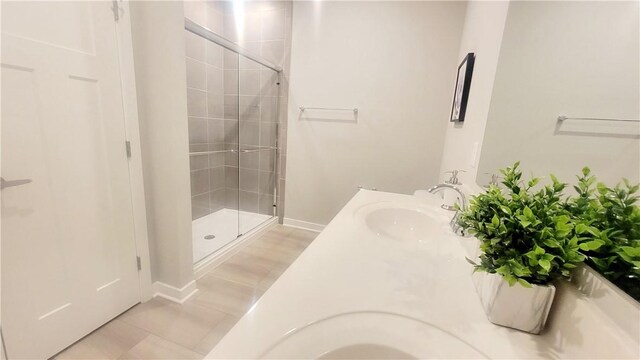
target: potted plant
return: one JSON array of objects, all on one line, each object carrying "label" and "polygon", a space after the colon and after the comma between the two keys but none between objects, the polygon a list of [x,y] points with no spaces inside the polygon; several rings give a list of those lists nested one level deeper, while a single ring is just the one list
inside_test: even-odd
[{"label": "potted plant", "polygon": [[640,209],[637,205],[639,185],[633,185],[626,180],[612,188],[602,183],[597,183],[589,168],[585,166],[582,170],[582,175],[578,177],[578,184],[574,186],[577,196],[569,199],[566,204],[567,208],[574,218],[576,225],[576,231],[580,237],[580,248],[587,258],[586,263],[635,299],[640,301]]},{"label": "potted plant", "polygon": [[562,197],[566,185],[550,175],[552,183],[533,190],[541,179],[533,178],[526,183],[521,180],[522,174],[517,161],[513,166],[501,170],[505,191],[492,184],[486,192],[472,198],[467,209],[462,210],[459,219],[461,226],[479,239],[481,253],[478,264],[468,260],[475,266],[476,288],[488,319],[493,323],[536,334],[540,333],[544,327],[555,293],[554,280],[569,277],[572,270],[585,259],[580,252],[579,241],[573,221]]}]

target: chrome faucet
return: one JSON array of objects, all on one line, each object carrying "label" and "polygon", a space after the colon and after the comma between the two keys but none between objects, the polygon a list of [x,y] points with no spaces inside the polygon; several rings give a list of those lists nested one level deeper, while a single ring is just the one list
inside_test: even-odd
[{"label": "chrome faucet", "polygon": [[[443,190],[448,189],[454,190],[458,193],[460,201],[460,209],[463,210],[466,208],[467,204],[466,196],[464,194],[457,186],[449,184],[438,184],[428,189],[427,191],[434,194]],[[454,207],[444,204],[440,206],[445,210],[455,211],[455,213],[449,224],[451,228],[456,235],[463,236],[467,236],[467,234],[462,227],[458,222],[460,212]]]}]

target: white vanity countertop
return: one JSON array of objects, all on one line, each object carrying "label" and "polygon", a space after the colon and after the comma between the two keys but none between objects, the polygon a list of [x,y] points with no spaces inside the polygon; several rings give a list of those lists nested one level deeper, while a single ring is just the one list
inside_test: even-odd
[{"label": "white vanity countertop", "polygon": [[[393,342],[397,348],[404,349],[416,343],[435,343],[428,352],[416,357],[463,358],[478,358],[480,354],[488,358],[640,358],[639,346],[567,283],[559,287],[546,330],[542,335],[532,335],[492,324],[487,320],[475,291],[471,278],[472,267],[465,259],[474,245],[475,239],[455,236],[447,226],[452,213],[430,205],[431,214],[440,221],[428,241],[399,241],[377,235],[365,226],[358,210],[375,203],[388,202],[424,208],[428,200],[407,195],[361,190],[340,212],[314,241],[210,353],[206,358],[237,358],[250,359],[275,356],[273,350],[281,347],[293,336],[303,345],[303,333],[306,325],[347,313],[341,326],[339,320],[327,323],[325,330],[310,330],[314,341],[303,346],[305,354],[290,350],[291,357],[316,358],[338,346],[367,343]],[[386,313],[416,320],[414,329],[404,323],[395,327],[390,319],[389,328],[398,330],[385,334],[383,330],[367,332],[361,329],[368,320],[385,329]],[[437,337],[446,333],[462,340],[460,347]],[[435,330],[426,330],[422,322],[430,324]]]}]

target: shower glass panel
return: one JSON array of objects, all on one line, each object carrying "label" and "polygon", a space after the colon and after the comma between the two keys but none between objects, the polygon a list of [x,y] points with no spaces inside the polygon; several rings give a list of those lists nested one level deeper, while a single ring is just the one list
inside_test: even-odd
[{"label": "shower glass panel", "polygon": [[271,218],[275,215],[275,198],[276,164],[278,93],[277,88],[277,72],[239,54],[238,86],[239,124],[239,163],[238,167],[239,181],[239,233],[243,234],[258,226]]},{"label": "shower glass panel", "polygon": [[185,30],[186,49],[189,150],[191,186],[193,253],[194,262],[198,262],[238,238],[239,219],[238,206],[238,94],[238,55],[200,36]]},{"label": "shower glass panel", "polygon": [[189,138],[189,152],[191,171],[193,246],[194,262],[201,261],[261,224],[275,216],[278,121],[278,72],[273,70],[275,66],[215,33],[186,19],[185,25],[186,51],[187,91]]}]

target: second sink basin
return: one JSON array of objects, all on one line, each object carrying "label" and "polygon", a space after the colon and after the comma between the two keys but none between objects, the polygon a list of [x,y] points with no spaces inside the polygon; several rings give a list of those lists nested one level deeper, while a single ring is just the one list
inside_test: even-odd
[{"label": "second sink basin", "polygon": [[438,225],[432,218],[425,214],[412,209],[394,208],[385,208],[376,210],[367,215],[365,221],[367,226],[377,234],[399,240],[420,240],[436,229]]},{"label": "second sink basin", "polygon": [[362,219],[366,227],[378,235],[397,240],[406,241],[421,241],[438,231],[442,224],[436,219],[437,215],[428,208],[409,205],[390,203],[378,203],[363,207],[357,211],[356,216]]}]

